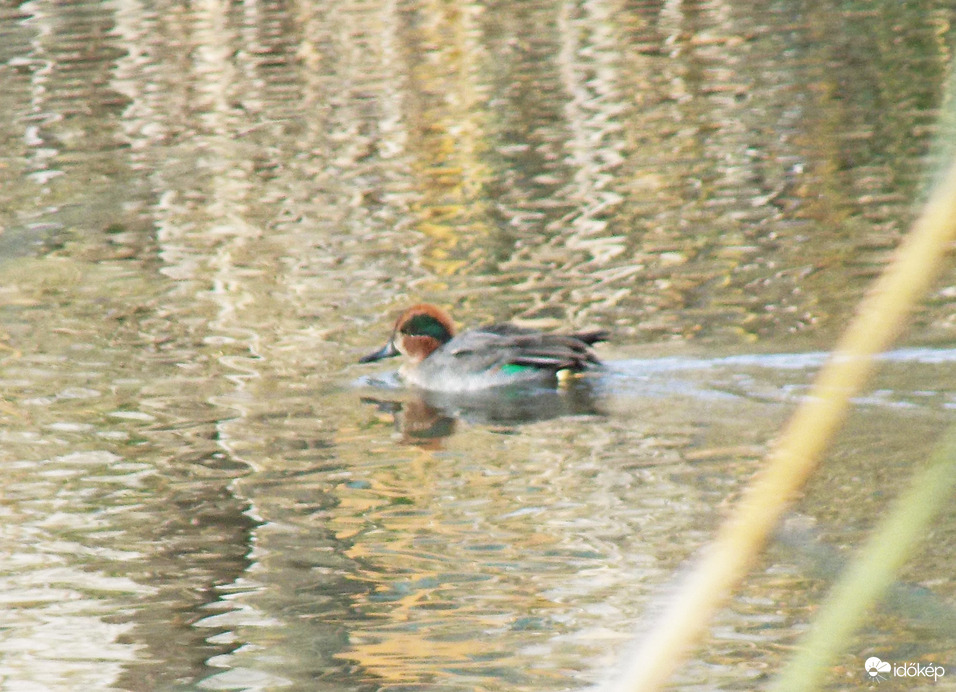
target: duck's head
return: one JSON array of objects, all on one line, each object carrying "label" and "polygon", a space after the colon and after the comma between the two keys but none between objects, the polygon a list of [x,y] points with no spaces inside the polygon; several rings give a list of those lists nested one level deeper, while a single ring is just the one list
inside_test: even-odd
[{"label": "duck's head", "polygon": [[450,316],[443,310],[431,304],[418,304],[409,308],[397,319],[391,337],[384,347],[361,358],[358,362],[363,363],[376,361],[401,354],[407,356],[412,362],[419,363],[433,352],[452,339],[454,335],[454,325]]}]

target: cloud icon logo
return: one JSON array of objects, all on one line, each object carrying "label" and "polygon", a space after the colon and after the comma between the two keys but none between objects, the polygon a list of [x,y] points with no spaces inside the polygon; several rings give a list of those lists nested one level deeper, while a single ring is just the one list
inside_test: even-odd
[{"label": "cloud icon logo", "polygon": [[865,662],[865,669],[869,676],[875,678],[882,679],[881,673],[882,674],[891,672],[891,663],[883,661],[877,657],[870,657]]}]

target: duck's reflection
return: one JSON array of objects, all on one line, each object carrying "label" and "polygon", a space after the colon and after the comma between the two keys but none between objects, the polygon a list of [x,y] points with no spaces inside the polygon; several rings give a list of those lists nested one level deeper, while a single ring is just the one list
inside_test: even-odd
[{"label": "duck's reflection", "polygon": [[604,415],[599,407],[596,383],[594,377],[574,377],[561,384],[557,389],[525,386],[502,387],[470,392],[439,392],[416,389],[382,391],[381,396],[362,396],[361,402],[376,406],[379,411],[392,415],[396,428],[402,435],[402,442],[409,444],[425,444],[453,435],[459,421],[480,425],[499,427],[510,427],[567,416],[584,415]]}]

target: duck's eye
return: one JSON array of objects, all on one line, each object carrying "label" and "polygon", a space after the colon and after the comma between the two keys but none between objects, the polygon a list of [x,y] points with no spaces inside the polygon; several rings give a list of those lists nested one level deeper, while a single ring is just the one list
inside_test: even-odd
[{"label": "duck's eye", "polygon": [[449,341],[450,335],[446,327],[431,315],[413,315],[400,329],[401,333],[413,336],[428,336],[436,339],[441,342]]}]

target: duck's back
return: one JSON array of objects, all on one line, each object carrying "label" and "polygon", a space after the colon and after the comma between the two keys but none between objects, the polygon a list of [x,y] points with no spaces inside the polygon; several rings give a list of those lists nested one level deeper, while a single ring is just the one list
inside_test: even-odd
[{"label": "duck's back", "polygon": [[566,370],[575,372],[599,366],[600,362],[589,346],[606,338],[603,332],[587,332],[576,334],[549,334],[504,323],[469,331],[456,336],[413,369],[402,374],[409,383],[428,389],[447,391],[463,391],[510,385],[531,384],[553,385],[559,371]]}]

